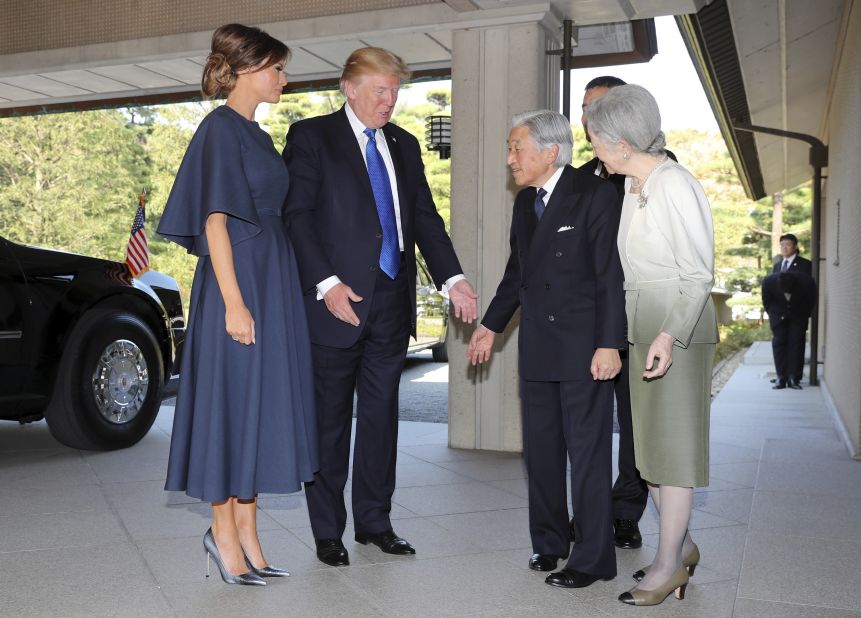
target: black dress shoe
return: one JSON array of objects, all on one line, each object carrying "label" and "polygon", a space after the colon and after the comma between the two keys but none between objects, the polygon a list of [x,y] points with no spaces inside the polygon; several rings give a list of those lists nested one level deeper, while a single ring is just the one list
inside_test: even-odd
[{"label": "black dress shoe", "polygon": [[399,537],[391,529],[378,534],[356,533],[355,537],[355,541],[364,545],[371,543],[375,544],[385,553],[397,555],[414,555],[416,552],[409,542]]},{"label": "black dress shoe", "polygon": [[642,547],[642,537],[638,527],[638,521],[627,519],[614,519],[614,536],[616,548],[635,549]]},{"label": "black dress shoe", "polygon": [[792,380],[790,380],[787,384],[788,387],[792,389],[798,390],[802,390],[802,387],[800,383],[796,381]]},{"label": "black dress shoe", "polygon": [[582,573],[573,569],[565,568],[551,574],[545,580],[546,583],[552,586],[568,588],[584,588],[599,580],[610,580],[614,577],[606,577],[592,574]]},{"label": "black dress shoe", "polygon": [[349,565],[349,560],[348,553],[340,539],[315,539],[317,556],[320,561],[330,566],[336,567]]},{"label": "black dress shoe", "polygon": [[529,568],[538,571],[552,571],[557,567],[557,563],[560,557],[555,555],[539,554],[537,553],[532,555],[529,561]]},{"label": "black dress shoe", "polygon": [[775,384],[772,388],[772,389],[777,390],[785,389],[787,386],[786,382],[780,381]]}]

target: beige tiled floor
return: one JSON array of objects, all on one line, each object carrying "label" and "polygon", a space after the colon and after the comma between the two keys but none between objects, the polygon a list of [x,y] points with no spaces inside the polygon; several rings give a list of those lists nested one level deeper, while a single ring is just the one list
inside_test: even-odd
[{"label": "beige tiled floor", "polygon": [[530,553],[523,465],[518,455],[448,449],[445,424],[401,423],[397,490],[392,512],[396,530],[419,549],[416,557],[393,557],[353,542],[350,523],[344,537],[353,566],[334,570],[316,561],[303,495],[261,497],[259,519],[260,535],[271,561],[290,568],[294,576],[261,589],[226,586],[216,579],[205,580],[201,537],[208,524],[208,506],[162,490],[172,410],[164,408],[155,427],[138,446],[116,453],[76,452],[54,443],[43,423],[26,426],[0,423],[0,615],[88,615],[484,616],[554,615],[580,617],[628,615],[841,617],[861,615],[861,463],[848,458],[818,389],[771,391],[768,345],[755,347],[715,401],[712,410],[711,486],[696,492],[691,528],[704,556],[684,601],[669,600],[655,608],[629,608],[615,598],[633,584],[627,574],[649,562],[657,542],[657,517],[650,507],[640,522],[646,544],[639,550],[617,550],[620,577],[576,592],[551,588],[525,566]]}]

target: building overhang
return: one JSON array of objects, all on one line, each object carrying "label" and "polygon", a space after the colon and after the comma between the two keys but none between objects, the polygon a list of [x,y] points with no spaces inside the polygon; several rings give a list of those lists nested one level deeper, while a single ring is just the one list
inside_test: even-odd
[{"label": "building overhang", "polygon": [[0,116],[122,105],[174,102],[197,99],[202,66],[209,49],[212,30],[218,25],[232,21],[257,25],[289,45],[294,54],[287,68],[291,90],[330,87],[337,83],[343,61],[353,49],[368,45],[381,45],[400,55],[420,78],[450,75],[455,30],[539,22],[556,40],[561,40],[562,19],[572,19],[575,24],[575,39],[612,43],[619,39],[619,30],[603,26],[698,10],[707,0],[553,0],[542,2],[511,0],[332,0],[325,2],[298,0],[287,3],[237,3],[230,0],[188,0],[169,15],[153,12],[164,4],[146,0],[135,3],[136,15],[123,15],[129,4],[118,0],[100,3],[98,12],[82,14],[80,3],[55,3],[47,14],[39,9],[40,3],[24,4],[3,16],[0,44]]},{"label": "building overhang", "polygon": [[753,125],[808,135],[827,142],[828,110],[839,51],[838,46],[851,2],[824,0],[815,3],[801,0],[765,0],[755,3],[744,0],[716,0],[693,15],[676,16],[677,21],[748,197],[756,199],[797,186],[812,177],[810,146],[801,141],[773,135],[736,130],[741,125]]}]

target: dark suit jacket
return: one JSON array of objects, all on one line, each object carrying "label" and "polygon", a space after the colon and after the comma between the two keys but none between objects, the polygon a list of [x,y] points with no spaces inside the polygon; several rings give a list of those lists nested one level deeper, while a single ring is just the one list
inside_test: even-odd
[{"label": "dark suit jacket", "polygon": [[[626,176],[622,174],[609,174],[605,180],[613,184],[617,191],[620,200],[624,198],[624,184]],[[594,158],[578,168],[578,169],[595,176],[595,171],[597,168],[600,161],[597,157]]]},{"label": "dark suit jacket", "polygon": [[[341,348],[353,345],[361,332],[361,326],[355,327],[335,319],[326,308],[324,302],[316,300],[316,285],[334,274],[364,299],[352,306],[363,325],[372,303],[382,241],[382,232],[364,159],[343,108],[332,114],[304,120],[292,124],[287,135],[283,157],[289,169],[291,184],[285,207],[285,222],[296,253],[312,343]],[[416,279],[415,244],[420,248],[438,288],[449,278],[462,272],[443,221],[437,212],[425,177],[419,144],[413,135],[390,123],[382,128],[393,161],[397,182],[406,274],[412,284]],[[415,336],[415,293],[410,293],[412,331]]]},{"label": "dark suit jacket", "polygon": [[[816,287],[811,276],[799,270],[794,272],[792,267],[785,273],[773,273],[765,277],[762,282],[762,297],[763,305],[769,317],[770,325],[772,329],[789,320],[795,320],[805,324],[810,317],[817,298]],[[786,291],[791,294],[788,300],[785,295]]]},{"label": "dark suit jacket", "polygon": [[535,187],[519,191],[514,204],[510,236],[511,252],[502,280],[482,321],[483,325],[495,332],[502,332],[518,307],[521,311],[519,338],[520,374],[523,379],[539,381],[591,380],[590,365],[596,347],[625,349],[625,312],[622,269],[617,250],[616,238],[620,216],[620,202],[612,185],[593,175],[566,166],[550,198],[545,213],[539,223],[534,211]]},{"label": "dark suit jacket", "polygon": [[[808,275],[812,276],[812,263],[811,261],[796,254],[796,256],[789,268],[787,272],[802,272]],[[779,273],[782,265],[783,260],[783,256],[778,256],[774,261],[772,273]]]}]

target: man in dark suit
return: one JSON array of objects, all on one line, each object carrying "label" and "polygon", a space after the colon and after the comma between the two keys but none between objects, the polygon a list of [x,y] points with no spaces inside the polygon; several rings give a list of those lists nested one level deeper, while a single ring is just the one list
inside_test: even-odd
[{"label": "man in dark suit", "polygon": [[763,305],[769,317],[770,326],[773,334],[772,344],[775,367],[777,376],[774,389],[779,390],[787,387],[798,390],[802,388],[800,384],[803,372],[804,352],[808,322],[816,301],[816,287],[812,277],[798,268],[769,274],[762,282],[762,295]]},{"label": "man in dark suit", "polygon": [[[511,254],[495,296],[469,343],[468,355],[472,364],[488,362],[496,334],[502,333],[518,306],[521,310],[519,337],[519,361],[525,460],[528,474],[530,531],[534,553],[528,564],[533,570],[552,571],[560,558],[569,557],[566,567],[546,577],[547,584],[572,588],[585,586],[617,575],[611,522],[612,380],[620,370],[619,349],[625,346],[623,276],[616,243],[620,204],[613,186],[570,166],[572,143],[570,124],[560,113],[542,110],[516,115],[508,140],[508,163],[516,183],[523,188],[515,200],[510,236]],[[566,461],[571,458],[571,492],[577,537],[569,556],[570,538],[566,492]]]},{"label": "man in dark suit", "polygon": [[[611,88],[627,84],[624,80],[614,76],[599,76],[589,81],[584,90],[583,100],[581,106],[581,123],[583,127],[585,139],[590,141],[586,123],[586,110],[592,102],[604,96]],[[619,192],[620,200],[624,195],[624,186],[625,176],[621,174],[610,174],[604,167],[599,158],[595,157],[579,168],[590,173],[611,181]]]},{"label": "man in dark suit", "polygon": [[416,331],[415,281],[416,271],[415,245],[419,247],[438,286],[446,285],[455,314],[469,324],[477,316],[476,294],[464,276],[425,179],[419,144],[414,136],[389,122],[401,82],[410,72],[399,57],[386,50],[370,47],[357,50],[347,59],[340,83],[348,103],[335,113],[294,123],[289,130],[283,155],[292,180],[284,211],[289,235],[296,252],[312,344],[321,468],[305,491],[319,560],[334,567],[350,564],[341,538],[347,521],[343,494],[348,476],[354,390],[357,394],[356,427],[352,481],[352,509],[356,542],[373,543],[389,554],[415,554],[414,547],[394,533],[390,519],[391,500],[395,487],[398,416],[398,387],[410,335]]},{"label": "man in dark suit", "polygon": [[812,276],[812,263],[808,260],[800,256],[798,250],[798,241],[796,236],[790,233],[786,233],[780,236],[780,249],[781,253],[780,257],[775,259],[772,272],[774,273],[785,272],[802,272],[808,275]]},{"label": "man in dark suit", "polygon": [[[641,478],[635,462],[628,368],[627,348],[621,352],[622,369],[614,382],[617,418],[619,425],[618,476],[613,486],[613,516],[615,545],[620,548],[635,549],[642,546],[642,538],[638,524],[647,504],[648,490],[645,481]],[[586,139],[589,140],[585,114],[587,107],[594,101],[604,96],[612,88],[627,83],[616,76],[599,76],[587,83],[584,92],[581,121]],[[624,174],[609,174],[599,159],[595,157],[578,169],[608,180],[616,188],[620,201],[624,198]],[[677,157],[667,149],[667,155],[675,161]],[[572,528],[577,515],[575,511],[572,521]]]}]

